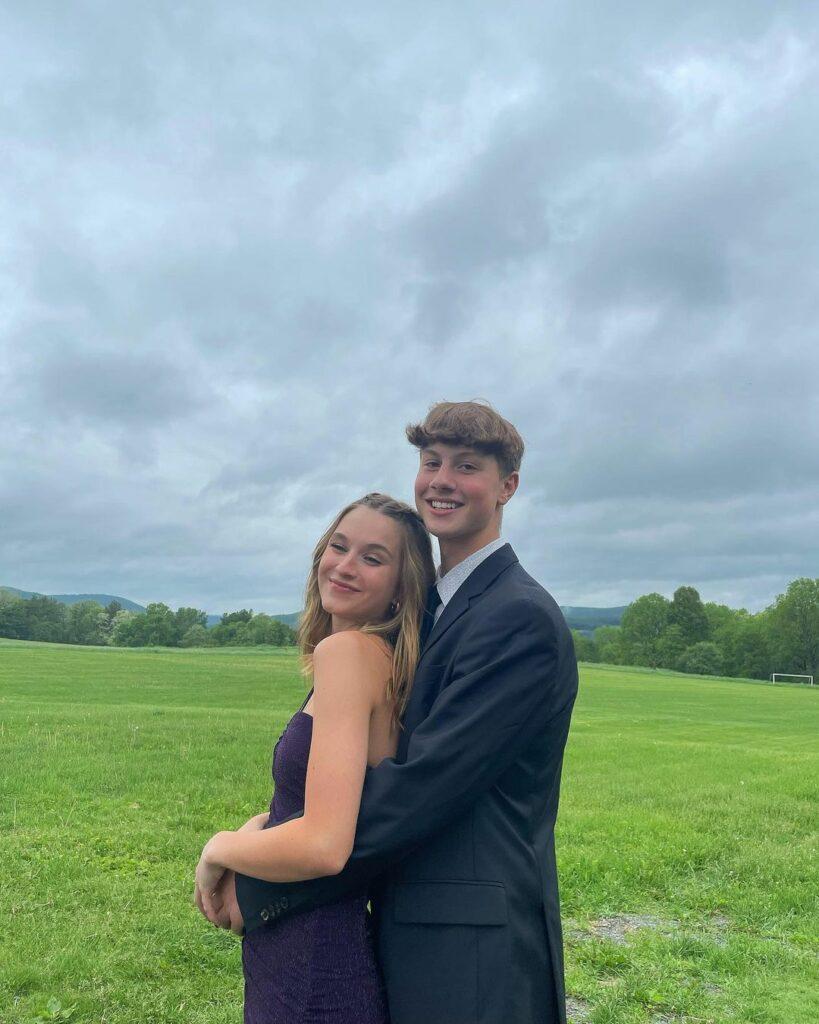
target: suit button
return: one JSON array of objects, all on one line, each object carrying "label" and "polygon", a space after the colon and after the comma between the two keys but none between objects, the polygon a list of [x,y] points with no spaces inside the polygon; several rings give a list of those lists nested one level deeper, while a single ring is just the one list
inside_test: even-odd
[{"label": "suit button", "polygon": [[269,918],[269,913],[267,909],[262,909],[260,913],[260,916],[262,920],[266,922]]},{"label": "suit button", "polygon": [[289,905],[288,900],[285,896],[281,900],[281,905],[282,909],[286,909]]}]

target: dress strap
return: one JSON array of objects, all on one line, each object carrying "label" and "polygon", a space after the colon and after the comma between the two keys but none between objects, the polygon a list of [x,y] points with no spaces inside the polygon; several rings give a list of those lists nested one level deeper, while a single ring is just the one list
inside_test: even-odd
[{"label": "dress strap", "polygon": [[301,706],[299,711],[303,711],[305,707],[313,693],[313,686],[310,690],[307,696]]}]

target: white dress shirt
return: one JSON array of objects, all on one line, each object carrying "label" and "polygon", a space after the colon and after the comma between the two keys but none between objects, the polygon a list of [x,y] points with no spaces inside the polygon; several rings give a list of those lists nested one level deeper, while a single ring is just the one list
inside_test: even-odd
[{"label": "white dress shirt", "polygon": [[473,553],[448,571],[445,575],[441,576],[439,566],[436,584],[442,603],[436,608],[434,615],[434,624],[438,620],[444,609],[459,588],[476,568],[482,562],[494,552],[508,542],[504,539],[499,537]]}]

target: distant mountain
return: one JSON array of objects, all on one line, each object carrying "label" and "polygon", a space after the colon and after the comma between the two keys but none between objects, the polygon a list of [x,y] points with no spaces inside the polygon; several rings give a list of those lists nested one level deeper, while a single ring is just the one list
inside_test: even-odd
[{"label": "distant mountain", "polygon": [[[271,614],[270,618],[279,621],[296,630],[302,612],[294,612],[296,613],[278,614]],[[211,628],[221,621],[221,615],[207,615],[206,627]]]},{"label": "distant mountain", "polygon": [[299,622],[302,612],[294,612],[296,613],[278,614],[271,615],[271,618],[278,620],[294,629],[298,627]]},{"label": "distant mountain", "polygon": [[602,626],[619,626],[624,612],[627,606],[603,608],[566,606],[562,606],[562,610],[570,628],[590,635],[596,629]]},{"label": "distant mountain", "polygon": [[95,601],[104,607],[114,601],[118,602],[123,609],[136,612],[144,612],[146,608],[126,598],[105,594],[60,594],[44,595],[37,592],[30,592],[7,586],[1,586],[0,592],[5,592],[22,599],[29,599],[35,596],[46,596],[63,604],[71,605],[84,601]]},{"label": "distant mountain", "polygon": [[114,601],[118,602],[123,609],[130,611],[141,613],[146,611],[145,607],[125,598],[111,595],[101,594],[59,594],[55,595],[49,595],[55,600],[65,604],[70,605],[83,601],[95,601],[104,607]]},{"label": "distant mountain", "polygon": [[[592,607],[562,606],[562,610],[570,628],[590,635],[597,628],[603,626],[619,626],[626,606],[600,608]],[[123,609],[140,613],[146,611],[144,607],[126,598],[107,594],[66,594],[42,595],[6,586],[0,586],[0,593],[6,592],[22,599],[28,599],[34,596],[48,596],[66,605],[71,605],[81,601],[92,600],[104,606],[116,600]],[[301,612],[274,614],[270,617],[277,620],[295,629],[297,628]],[[207,625],[210,629],[221,620],[221,615],[209,614],[207,618]]]},{"label": "distant mountain", "polygon": [[[126,598],[107,594],[60,594],[44,595],[38,592],[31,592],[8,586],[0,586],[0,594],[6,593],[18,598],[26,600],[36,596],[40,597],[45,596],[67,605],[72,605],[82,601],[95,601],[104,607],[114,601],[118,602],[123,609],[139,613],[144,613],[146,608]],[[293,628],[296,629],[302,612],[275,614],[269,616]],[[221,621],[221,615],[209,614],[205,623],[209,629]]]},{"label": "distant mountain", "polygon": [[22,599],[28,599],[34,596],[42,596],[31,592],[20,590],[16,588],[4,586],[0,586],[0,594],[5,594]]},{"label": "distant mountain", "polygon": [[[602,608],[563,606],[562,610],[570,628],[591,635],[597,627],[610,625],[615,626],[619,625],[626,606]],[[284,623],[292,628],[297,629],[301,612],[285,614],[274,614],[269,617]],[[207,620],[208,629],[217,624],[222,617],[218,615],[208,615]]]}]

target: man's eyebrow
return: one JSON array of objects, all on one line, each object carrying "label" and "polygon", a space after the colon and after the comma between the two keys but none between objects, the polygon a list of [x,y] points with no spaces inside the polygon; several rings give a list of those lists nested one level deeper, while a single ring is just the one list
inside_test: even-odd
[{"label": "man's eyebrow", "polygon": [[[485,454],[474,448],[465,448],[454,453],[453,458],[461,458],[465,456],[478,459],[482,457]],[[433,455],[440,458],[440,452],[434,448],[426,448],[422,450],[422,455]]]},{"label": "man's eyebrow", "polygon": [[[391,558],[393,556],[393,552],[383,545],[376,543],[365,545],[365,550],[379,549]],[[330,539],[339,539],[345,543],[349,543],[348,539],[345,535],[338,531],[336,531],[331,537]]]}]

